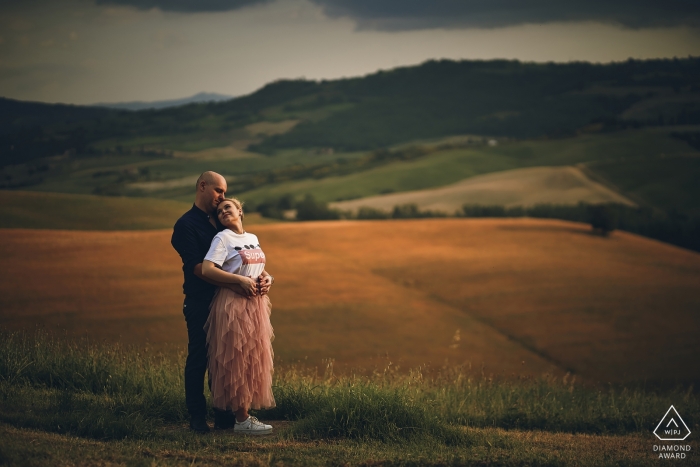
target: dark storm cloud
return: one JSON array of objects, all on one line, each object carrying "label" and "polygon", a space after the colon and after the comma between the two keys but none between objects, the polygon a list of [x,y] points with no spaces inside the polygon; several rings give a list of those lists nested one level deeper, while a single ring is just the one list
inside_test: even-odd
[{"label": "dark storm cloud", "polygon": [[164,11],[189,12],[216,12],[233,10],[252,5],[267,3],[272,0],[95,0],[96,4],[101,5],[116,5],[131,6],[139,9],[146,10],[157,8]]},{"label": "dark storm cloud", "polygon": [[310,0],[321,7],[329,17],[348,17],[354,19],[361,29],[399,30],[420,29],[439,27],[453,28],[468,27],[490,28],[530,23],[540,24],[558,21],[597,21],[620,24],[632,28],[687,25],[696,27],[700,25],[700,0],[667,0],[661,1],[643,0],[532,0],[366,0]]}]

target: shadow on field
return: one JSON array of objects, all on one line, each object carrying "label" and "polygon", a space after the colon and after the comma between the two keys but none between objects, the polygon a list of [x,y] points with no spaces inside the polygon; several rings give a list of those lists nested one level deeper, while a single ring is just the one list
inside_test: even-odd
[{"label": "shadow on field", "polygon": [[507,225],[501,225],[497,227],[498,230],[509,231],[545,232],[565,232],[569,233],[580,234],[597,237],[601,237],[600,233],[588,227],[580,226],[573,226],[549,224],[542,224],[536,225],[530,224],[524,225],[511,224]]}]

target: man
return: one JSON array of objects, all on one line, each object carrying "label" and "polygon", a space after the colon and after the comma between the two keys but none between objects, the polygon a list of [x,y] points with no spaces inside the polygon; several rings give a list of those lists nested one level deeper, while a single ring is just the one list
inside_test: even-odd
[{"label": "man", "polygon": [[[195,200],[192,209],[183,215],[175,224],[171,241],[172,245],[182,258],[184,278],[183,290],[185,295],[183,310],[187,325],[188,335],[188,354],[185,367],[185,391],[186,403],[191,419],[189,428],[200,433],[208,433],[210,429],[206,421],[206,400],[204,396],[204,378],[207,367],[207,354],[206,335],[203,328],[209,313],[209,307],[217,286],[228,287],[240,294],[246,295],[239,285],[221,284],[203,277],[201,273],[202,263],[214,237],[218,233],[215,215],[217,206],[224,199],[227,188],[226,180],[220,174],[209,171],[201,174],[197,181]],[[229,428],[235,425],[235,415],[231,412],[215,411],[215,428]]]}]

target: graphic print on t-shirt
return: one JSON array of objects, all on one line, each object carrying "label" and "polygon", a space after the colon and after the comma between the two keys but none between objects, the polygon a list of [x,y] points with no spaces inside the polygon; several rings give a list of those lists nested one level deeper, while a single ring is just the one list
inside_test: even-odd
[{"label": "graphic print on t-shirt", "polygon": [[242,262],[241,268],[239,274],[244,276],[256,278],[262,273],[265,267],[265,253],[260,249],[260,245],[255,246],[253,245],[244,245],[245,248],[236,247],[237,250]]},{"label": "graphic print on t-shirt", "polygon": [[254,234],[247,233],[237,234],[227,228],[215,236],[209,251],[205,257],[205,259],[218,265],[223,271],[253,278],[257,278],[264,271],[266,258],[257,238]]}]

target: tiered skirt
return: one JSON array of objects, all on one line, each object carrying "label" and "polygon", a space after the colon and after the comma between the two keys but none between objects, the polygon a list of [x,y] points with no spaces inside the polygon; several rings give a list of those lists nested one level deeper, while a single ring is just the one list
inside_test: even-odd
[{"label": "tiered skirt", "polygon": [[274,335],[270,320],[271,304],[267,295],[248,298],[225,288],[219,288],[210,306],[210,313],[204,328],[207,337],[208,351],[208,366],[214,408],[225,410],[236,410],[241,407],[256,409],[275,407],[275,402],[272,390],[273,358],[272,342]]}]

